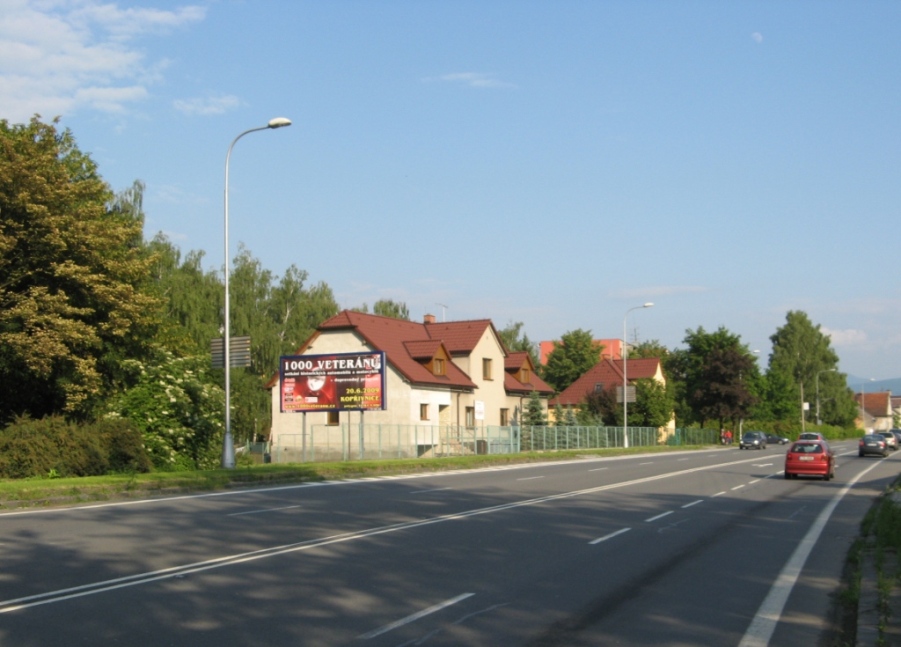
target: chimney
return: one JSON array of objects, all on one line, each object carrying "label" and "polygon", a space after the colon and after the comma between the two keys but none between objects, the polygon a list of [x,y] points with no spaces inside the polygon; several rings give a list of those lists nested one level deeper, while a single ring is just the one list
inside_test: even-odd
[{"label": "chimney", "polygon": [[437,321],[435,315],[431,314],[425,314],[424,319],[424,323],[427,324],[433,324]]}]

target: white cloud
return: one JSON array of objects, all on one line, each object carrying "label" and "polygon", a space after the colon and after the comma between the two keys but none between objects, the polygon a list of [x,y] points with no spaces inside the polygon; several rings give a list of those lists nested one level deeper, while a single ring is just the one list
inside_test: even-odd
[{"label": "white cloud", "polygon": [[761,44],[764,39],[763,35],[759,32],[755,32],[751,34],[752,41],[753,39],[756,43]]},{"label": "white cloud", "polygon": [[462,72],[446,74],[438,77],[431,77],[424,80],[429,81],[437,81],[462,84],[474,88],[512,88],[516,87],[514,84],[498,80],[493,75],[489,74],[473,72]]},{"label": "white cloud", "polygon": [[836,347],[859,346],[866,344],[868,340],[867,335],[865,331],[855,329],[835,330],[829,329],[825,327],[820,327],[823,334],[830,337],[831,341]]},{"label": "white cloud", "polygon": [[185,99],[174,100],[173,105],[179,111],[189,115],[209,115],[222,114],[231,109],[240,106],[241,102],[239,98],[232,95],[222,95],[214,97]]},{"label": "white cloud", "polygon": [[141,34],[159,34],[203,19],[206,11],[203,7],[188,6],[169,11],[139,8],[119,9],[117,5],[96,0],[3,0],[0,10],[0,117],[13,121],[26,121],[36,112],[48,117],[69,113],[82,108],[117,113],[148,96],[147,85],[157,78],[166,61],[148,62],[144,53],[130,41]]}]

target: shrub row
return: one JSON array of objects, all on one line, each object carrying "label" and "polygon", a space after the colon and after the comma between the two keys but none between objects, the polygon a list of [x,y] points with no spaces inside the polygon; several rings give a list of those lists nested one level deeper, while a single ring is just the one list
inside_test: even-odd
[{"label": "shrub row", "polygon": [[74,424],[58,416],[38,420],[19,418],[0,432],[0,478],[57,477],[102,475],[112,472],[147,472],[151,470],[151,462],[144,448],[140,431],[125,419],[103,420],[88,424]]}]

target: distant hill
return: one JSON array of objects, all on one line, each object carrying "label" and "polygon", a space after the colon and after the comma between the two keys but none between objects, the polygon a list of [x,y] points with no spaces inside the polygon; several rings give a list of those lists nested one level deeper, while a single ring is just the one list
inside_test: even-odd
[{"label": "distant hill", "polygon": [[901,378],[897,378],[873,381],[871,382],[867,379],[849,375],[847,379],[848,387],[852,389],[855,393],[860,393],[863,384],[867,393],[876,392],[889,391],[894,395],[901,395]]}]

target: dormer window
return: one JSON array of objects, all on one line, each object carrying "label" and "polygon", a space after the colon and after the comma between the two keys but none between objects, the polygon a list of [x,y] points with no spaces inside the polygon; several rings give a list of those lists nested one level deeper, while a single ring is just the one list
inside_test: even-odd
[{"label": "dormer window", "polygon": [[529,368],[523,367],[520,373],[521,376],[520,381],[525,384],[531,383],[531,372]]},{"label": "dormer window", "polygon": [[446,375],[446,368],[445,359],[437,357],[433,359],[432,365],[433,369],[433,374],[437,376],[442,376]]}]

